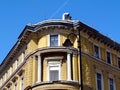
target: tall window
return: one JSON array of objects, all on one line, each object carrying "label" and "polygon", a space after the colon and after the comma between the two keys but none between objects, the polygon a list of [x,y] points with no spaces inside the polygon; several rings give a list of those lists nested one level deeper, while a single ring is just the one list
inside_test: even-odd
[{"label": "tall window", "polygon": [[14,85],[14,90],[17,90],[17,82],[15,82]]},{"label": "tall window", "polygon": [[115,90],[115,86],[114,79],[110,78],[109,79],[109,90]]},{"label": "tall window", "polygon": [[48,78],[49,76],[49,81],[55,81],[60,80],[60,63],[59,63],[52,61],[53,62],[49,62],[49,66],[48,69],[49,67],[48,76],[49,74]]},{"label": "tall window", "polygon": [[10,69],[10,76],[12,74],[13,70],[13,66],[11,66]]},{"label": "tall window", "polygon": [[25,55],[25,51],[23,51],[22,54],[22,63],[24,61]]},{"label": "tall window", "polygon": [[18,67],[19,60],[17,58],[16,63],[16,70]]},{"label": "tall window", "polygon": [[0,82],[1,80],[0,86],[2,86],[3,82],[3,78],[1,78]]},{"label": "tall window", "polygon": [[59,66],[50,66],[49,69],[49,77],[50,81],[55,81],[59,80]]},{"label": "tall window", "polygon": [[58,35],[50,35],[50,46],[58,46]]},{"label": "tall window", "polygon": [[118,66],[120,69],[120,57],[118,57]]},{"label": "tall window", "polygon": [[107,59],[107,63],[112,64],[112,58],[111,53],[107,51],[106,53]]},{"label": "tall window", "polygon": [[20,90],[24,90],[24,76],[22,74],[20,82]]},{"label": "tall window", "polygon": [[103,90],[103,82],[102,75],[100,73],[96,73],[96,86],[97,84],[96,88],[98,89],[95,90]]},{"label": "tall window", "polygon": [[2,77],[0,80],[0,86],[2,86]]},{"label": "tall window", "polygon": [[11,90],[11,87],[9,85],[8,90]]},{"label": "tall window", "polygon": [[100,58],[100,48],[96,45],[94,45],[94,55],[96,58]]}]

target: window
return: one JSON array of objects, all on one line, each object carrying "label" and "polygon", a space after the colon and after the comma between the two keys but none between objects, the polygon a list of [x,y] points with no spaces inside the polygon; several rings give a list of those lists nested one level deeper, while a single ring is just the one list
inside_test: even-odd
[{"label": "window", "polygon": [[16,70],[18,67],[19,60],[17,58],[16,63]]},{"label": "window", "polygon": [[120,57],[118,57],[118,66],[120,69]]},{"label": "window", "polygon": [[100,48],[96,45],[94,45],[94,55],[96,58],[100,58]]},{"label": "window", "polygon": [[22,74],[20,82],[20,90],[24,90],[24,78]]},{"label": "window", "polygon": [[97,89],[95,90],[103,90],[103,79],[101,74],[100,73],[96,73],[96,87]]},{"label": "window", "polygon": [[2,77],[0,80],[0,86],[2,86]]},{"label": "window", "polygon": [[48,77],[49,81],[55,81],[60,80],[60,63],[59,62],[51,61],[49,63],[49,68],[48,66],[49,69],[48,74],[49,76]]},{"label": "window", "polygon": [[107,57],[107,63],[112,64],[112,62],[111,53],[107,51],[106,53]]},{"label": "window", "polygon": [[11,66],[10,69],[10,75],[12,75],[13,70],[13,66]]},{"label": "window", "polygon": [[25,51],[23,51],[22,54],[22,63],[24,61],[25,55]]},{"label": "window", "polygon": [[3,82],[3,78],[1,78],[1,81],[0,86],[2,86]]},{"label": "window", "polygon": [[11,90],[11,87],[9,85],[8,90]]},{"label": "window", "polygon": [[51,81],[55,81],[59,80],[59,66],[50,66],[49,69],[49,80]]},{"label": "window", "polygon": [[58,35],[50,35],[50,46],[58,46]]},{"label": "window", "polygon": [[17,90],[17,82],[15,82],[14,85],[14,90]]},{"label": "window", "polygon": [[109,78],[109,90],[115,90],[115,86],[114,79],[113,78]]}]

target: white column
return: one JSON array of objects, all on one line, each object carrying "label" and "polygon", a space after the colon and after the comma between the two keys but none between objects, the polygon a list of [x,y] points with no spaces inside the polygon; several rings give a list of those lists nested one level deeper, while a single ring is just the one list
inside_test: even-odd
[{"label": "white column", "polygon": [[67,76],[69,82],[71,79],[71,54],[68,53],[67,56]]},{"label": "white column", "polygon": [[41,57],[42,56],[38,55],[38,82],[41,82]]}]

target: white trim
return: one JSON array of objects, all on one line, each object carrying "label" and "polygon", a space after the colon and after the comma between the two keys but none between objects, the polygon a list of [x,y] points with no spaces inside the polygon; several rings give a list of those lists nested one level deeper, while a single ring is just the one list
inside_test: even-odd
[{"label": "white trim", "polygon": [[19,68],[18,67],[18,62],[19,64],[18,59],[16,59],[16,64],[15,69]]},{"label": "white trim", "polygon": [[48,45],[50,48],[50,33],[48,36]]},{"label": "white trim", "polygon": [[5,82],[7,79],[7,71],[5,74]]},{"label": "white trim", "polygon": [[60,34],[58,34],[58,46],[60,46]]},{"label": "white trim", "polygon": [[13,67],[11,65],[10,70],[10,75],[11,75],[13,71],[12,72]]},{"label": "white trim", "polygon": [[71,81],[71,54],[68,53],[67,56],[67,74],[68,76],[67,77],[68,81]]},{"label": "white trim", "polygon": [[24,61],[25,55],[25,51],[23,51],[22,54],[22,63]]},{"label": "white trim", "polygon": [[41,75],[42,77],[41,72],[41,57],[42,56],[38,55],[38,81],[36,82],[41,82]]},{"label": "white trim", "polygon": [[20,78],[20,90],[23,90],[24,88],[24,78],[23,74]]}]

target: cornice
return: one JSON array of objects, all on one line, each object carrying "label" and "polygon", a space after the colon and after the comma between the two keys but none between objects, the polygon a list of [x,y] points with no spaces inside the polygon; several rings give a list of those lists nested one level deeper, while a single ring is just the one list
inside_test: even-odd
[{"label": "cornice", "polygon": [[89,36],[89,37],[97,40],[118,51],[120,51],[120,44],[112,40],[106,36],[103,35],[96,30],[90,27],[79,21],[75,20],[47,20],[36,24],[26,25],[21,34],[19,35],[18,40],[10,51],[7,55],[3,61],[0,66],[0,74],[2,70],[8,63],[9,62],[10,62],[18,52],[19,51],[20,51],[23,46],[27,44],[26,41],[30,36],[30,34],[36,32],[40,30],[44,30],[45,28],[45,30],[49,28],[53,28],[53,29],[55,28],[68,29],[77,31],[78,29],[82,31],[87,33]]}]

